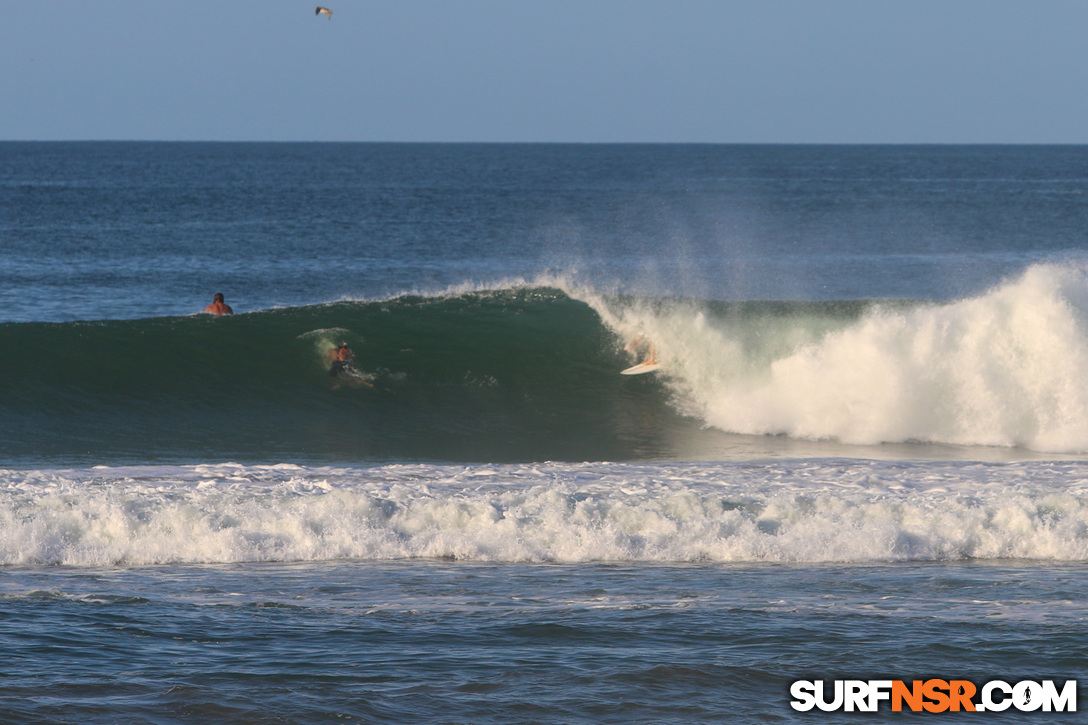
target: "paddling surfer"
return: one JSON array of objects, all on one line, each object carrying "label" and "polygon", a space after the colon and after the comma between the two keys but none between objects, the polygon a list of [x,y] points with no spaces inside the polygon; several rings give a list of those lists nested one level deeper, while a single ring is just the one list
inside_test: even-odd
[{"label": "paddling surfer", "polygon": [[338,346],[329,350],[326,354],[326,361],[329,365],[329,377],[335,380],[335,387],[339,388],[339,380],[342,375],[347,376],[354,381],[373,388],[373,384],[364,379],[363,374],[350,364],[356,358],[346,342],[340,342]]},{"label": "paddling surfer", "polygon": [[232,315],[233,311],[231,307],[226,304],[222,293],[215,293],[213,297],[213,302],[205,308],[204,312],[216,315]]},{"label": "paddling surfer", "polygon": [[329,376],[335,378],[342,372],[348,372],[350,368],[349,364],[354,358],[354,353],[351,351],[346,342],[340,342],[338,346],[329,350],[326,356],[326,360],[330,365]]}]

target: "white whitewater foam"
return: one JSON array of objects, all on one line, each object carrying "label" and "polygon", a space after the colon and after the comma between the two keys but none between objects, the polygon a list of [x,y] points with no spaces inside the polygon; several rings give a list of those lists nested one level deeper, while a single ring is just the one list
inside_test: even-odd
[{"label": "white whitewater foam", "polygon": [[0,564],[11,566],[95,566],[351,559],[390,560],[430,557],[513,562],[852,562],[1018,558],[1059,561],[1088,560],[1088,462],[974,463],[911,463],[809,459],[762,464],[742,463],[570,464],[455,466],[405,465],[345,469],[230,465],[53,471],[0,471]]},{"label": "white whitewater foam", "polygon": [[758,322],[764,328],[739,332],[710,318],[693,303],[635,307],[586,296],[608,325],[623,337],[644,333],[654,341],[682,409],[723,430],[745,434],[781,434],[810,439],[832,439],[851,444],[916,441],[971,445],[1023,447],[1042,452],[1088,452],[1088,304],[1088,268],[1082,263],[1034,265],[1017,278],[973,299],[944,304],[878,305],[857,321],[806,319]]}]

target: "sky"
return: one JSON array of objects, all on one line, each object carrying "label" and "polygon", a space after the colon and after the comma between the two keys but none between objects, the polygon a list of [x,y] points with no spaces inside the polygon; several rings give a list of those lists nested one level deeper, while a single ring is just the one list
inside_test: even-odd
[{"label": "sky", "polygon": [[316,16],[312,0],[0,0],[0,140],[121,140],[746,143],[1088,143],[1088,3],[1077,0],[326,0],[333,17]]}]

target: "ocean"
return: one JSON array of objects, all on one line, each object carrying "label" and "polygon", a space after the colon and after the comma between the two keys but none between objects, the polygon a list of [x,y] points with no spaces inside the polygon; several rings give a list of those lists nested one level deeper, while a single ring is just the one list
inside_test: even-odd
[{"label": "ocean", "polygon": [[[1079,682],[1088,675],[1088,146],[824,146],[0,142],[0,668],[0,722],[9,723],[784,723],[976,718],[1007,722],[1078,722],[1079,713],[1049,711],[1017,693],[983,716],[898,712],[885,700],[869,715],[830,706],[835,681]],[[797,681],[824,683],[828,709],[798,710]],[[330,377],[326,354],[343,341],[355,352],[350,374]],[[662,369],[646,375],[619,375],[651,350]],[[221,291],[234,316],[201,313]]]}]

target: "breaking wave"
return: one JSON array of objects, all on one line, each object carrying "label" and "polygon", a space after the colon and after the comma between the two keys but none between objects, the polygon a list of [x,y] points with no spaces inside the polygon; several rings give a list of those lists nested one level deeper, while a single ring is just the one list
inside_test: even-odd
[{"label": "breaking wave", "polygon": [[[772,436],[855,445],[914,442],[1027,449],[1060,454],[1088,452],[1088,390],[1082,383],[1088,360],[1088,270],[1078,265],[1040,265],[978,297],[949,303],[893,301],[731,303],[605,295],[568,285],[530,285],[270,310],[221,319],[203,315],[124,321],[0,324],[0,445],[8,463],[52,461],[64,464],[242,461],[303,462],[619,460],[714,457],[728,436]],[[340,340],[355,349],[357,376],[330,379],[323,355]],[[664,368],[654,375],[629,377],[616,374],[646,353],[651,343]],[[643,349],[624,349],[639,338]]]},{"label": "breaking wave", "polygon": [[1027,559],[1067,561],[1088,559],[1088,463],[913,463],[823,459],[749,465],[741,463],[514,464],[463,466],[420,464],[358,468],[219,465],[0,472],[0,565],[98,566],[274,561],[446,559],[515,562],[856,562]]}]

